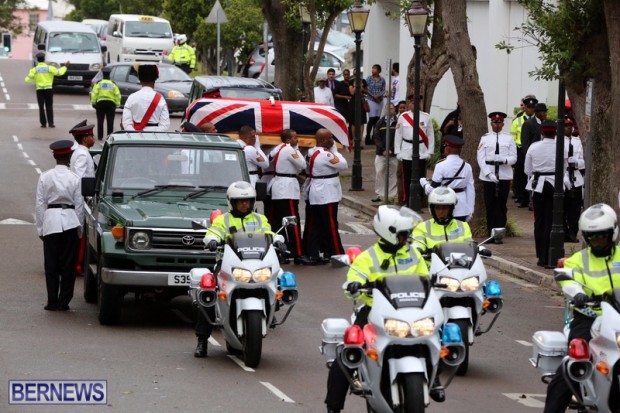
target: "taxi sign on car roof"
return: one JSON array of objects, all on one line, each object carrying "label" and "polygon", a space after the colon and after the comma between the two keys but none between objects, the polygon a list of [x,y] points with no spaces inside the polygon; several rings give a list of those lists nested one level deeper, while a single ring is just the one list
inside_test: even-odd
[{"label": "taxi sign on car roof", "polygon": [[141,21],[154,21],[153,17],[151,16],[140,16],[139,19]]}]

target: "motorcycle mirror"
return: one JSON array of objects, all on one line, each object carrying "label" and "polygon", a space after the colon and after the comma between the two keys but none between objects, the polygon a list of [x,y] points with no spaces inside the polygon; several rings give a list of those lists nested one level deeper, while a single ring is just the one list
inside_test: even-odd
[{"label": "motorcycle mirror", "polygon": [[482,256],[487,257],[491,257],[492,255],[492,251],[485,248],[480,248],[479,250],[479,254]]},{"label": "motorcycle mirror", "polygon": [[574,281],[573,273],[573,269],[561,268],[557,268],[555,269],[554,270],[554,278],[556,282],[569,281]]},{"label": "motorcycle mirror", "polygon": [[295,226],[297,225],[297,218],[294,216],[287,216],[282,219],[282,227],[286,227]]},{"label": "motorcycle mirror", "polygon": [[206,219],[202,219],[204,220],[192,220],[192,229],[197,230],[203,229],[207,229],[208,228],[208,224]]},{"label": "motorcycle mirror", "polygon": [[506,231],[506,228],[493,228],[491,231],[491,238],[492,238],[497,241],[503,239],[505,235]]},{"label": "motorcycle mirror", "polygon": [[346,267],[350,266],[350,260],[348,256],[346,255],[332,255],[330,261],[333,268],[339,268]]}]

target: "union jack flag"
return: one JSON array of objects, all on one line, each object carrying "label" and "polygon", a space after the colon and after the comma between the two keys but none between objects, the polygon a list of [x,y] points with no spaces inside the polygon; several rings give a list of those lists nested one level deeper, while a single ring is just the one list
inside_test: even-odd
[{"label": "union jack flag", "polygon": [[348,129],[344,117],[334,108],[328,105],[303,102],[216,98],[200,98],[193,102],[185,112],[184,119],[197,126],[210,122],[214,124],[218,132],[225,133],[237,132],[241,126],[247,125],[252,127],[259,133],[279,134],[285,129],[292,129],[301,135],[314,135],[319,128],[325,128],[331,131],[337,141],[348,148]]}]

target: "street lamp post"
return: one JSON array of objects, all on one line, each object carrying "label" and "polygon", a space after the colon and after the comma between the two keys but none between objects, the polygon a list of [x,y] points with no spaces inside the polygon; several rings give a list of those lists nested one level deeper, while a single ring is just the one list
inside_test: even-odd
[{"label": "street lamp post", "polygon": [[564,223],[563,225],[564,214],[564,119],[565,85],[562,79],[559,83],[558,100],[558,112],[556,142],[555,177],[553,203],[552,226],[550,236],[550,243],[548,264],[551,266],[556,266],[558,260],[564,257]]},{"label": "street lamp post", "polygon": [[362,85],[361,80],[361,73],[360,69],[361,65],[360,47],[361,43],[361,35],[365,28],[369,14],[369,8],[357,2],[353,7],[348,10],[349,21],[352,30],[355,34],[355,42],[356,48],[355,63],[356,75],[355,79],[354,116],[355,131],[354,142],[354,154],[352,170],[351,191],[362,191],[361,140],[361,98],[362,100],[361,89]]},{"label": "street lamp post", "polygon": [[414,122],[412,142],[412,155],[411,178],[409,190],[409,207],[415,211],[420,211],[421,207],[421,201],[420,196],[421,188],[419,180],[420,176],[419,147],[420,101],[420,61],[421,37],[425,34],[428,12],[421,1],[416,0],[412,3],[411,7],[406,14],[410,35],[414,38],[415,44],[414,48],[415,54],[414,94]]}]

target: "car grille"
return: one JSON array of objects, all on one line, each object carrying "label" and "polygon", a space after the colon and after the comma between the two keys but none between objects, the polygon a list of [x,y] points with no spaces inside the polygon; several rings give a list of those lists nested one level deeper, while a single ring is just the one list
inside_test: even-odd
[{"label": "car grille", "polygon": [[89,70],[89,64],[77,64],[71,63],[69,67],[70,69],[70,71],[85,71]]},{"label": "car grille", "polygon": [[[197,231],[189,230],[177,230],[153,229],[149,230],[151,234],[151,248],[144,250],[140,250],[132,249],[126,240],[126,247],[128,251],[150,253],[156,252],[169,253],[204,253],[205,246],[203,240],[206,230]],[[144,229],[131,228],[128,232],[127,241],[131,236],[131,234],[137,230],[142,230]]]},{"label": "car grille", "polygon": [[135,52],[136,55],[161,55],[163,52],[163,50],[154,50],[140,49],[136,49]]}]

